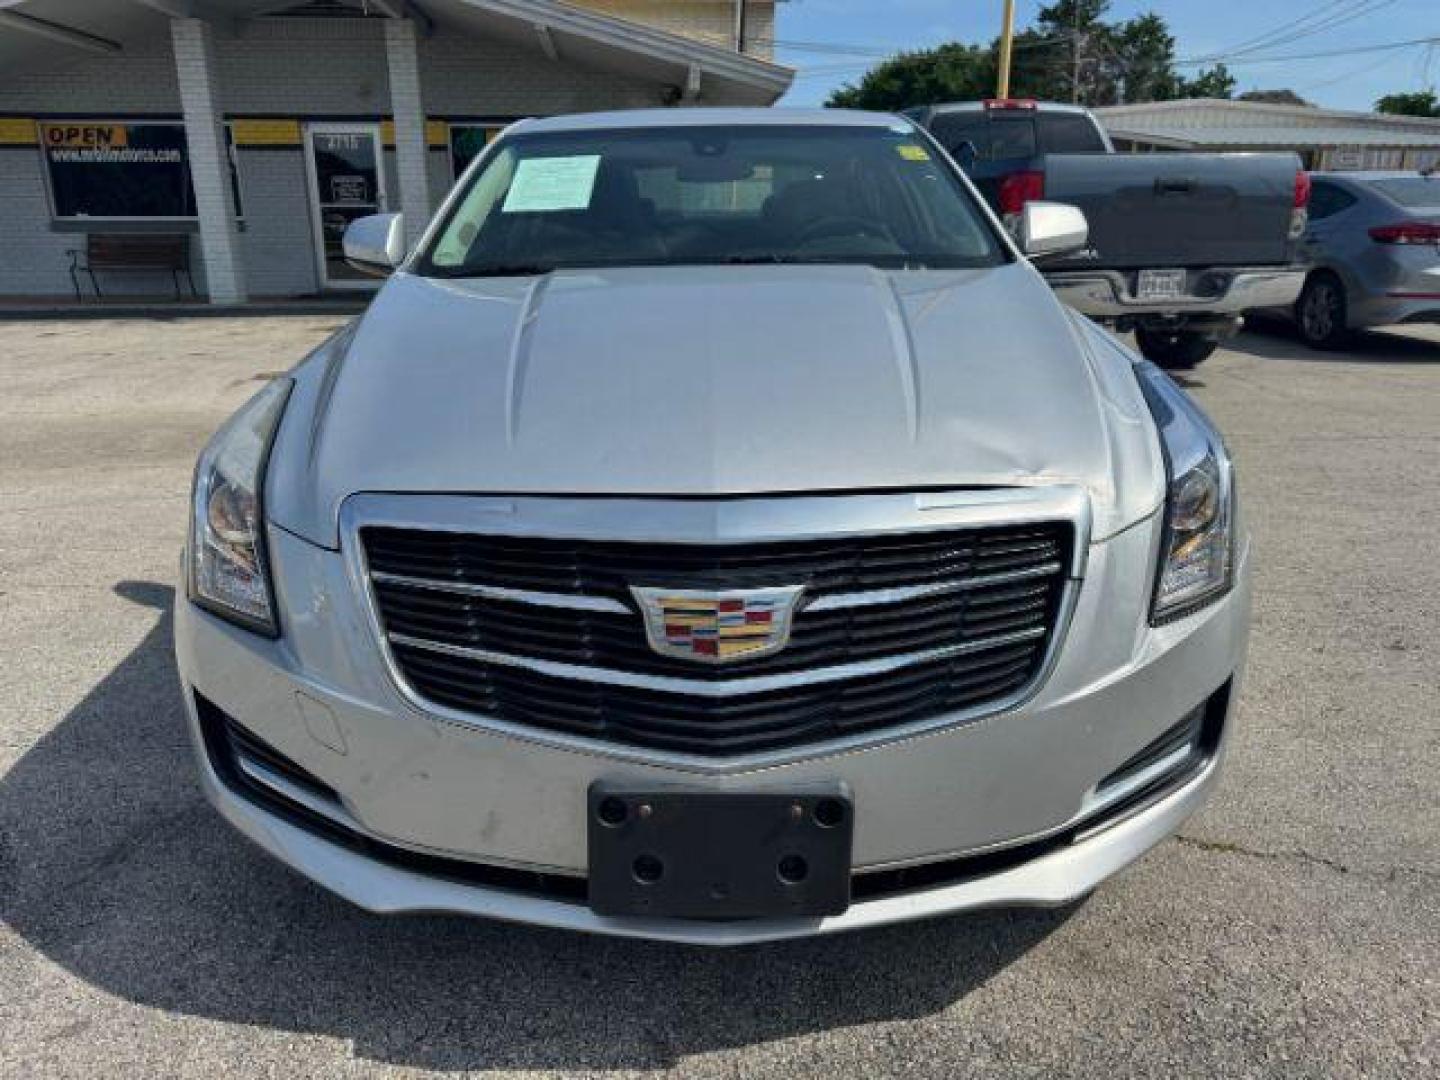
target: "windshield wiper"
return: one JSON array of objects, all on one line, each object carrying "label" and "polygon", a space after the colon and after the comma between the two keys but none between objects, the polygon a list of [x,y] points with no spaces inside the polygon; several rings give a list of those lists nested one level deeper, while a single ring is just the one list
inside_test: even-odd
[{"label": "windshield wiper", "polygon": [[783,255],[775,253],[766,253],[764,254],[740,254],[727,256],[720,260],[724,265],[745,265],[782,264],[800,261],[797,257]]},{"label": "windshield wiper", "polygon": [[537,276],[553,272],[557,266],[534,263],[499,263],[474,266],[461,266],[446,268],[435,268],[441,271],[438,276],[452,278],[522,276]]}]

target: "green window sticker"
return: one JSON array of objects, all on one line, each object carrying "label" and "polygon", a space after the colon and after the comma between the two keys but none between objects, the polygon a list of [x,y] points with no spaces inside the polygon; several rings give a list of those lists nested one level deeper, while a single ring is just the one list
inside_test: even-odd
[{"label": "green window sticker", "polygon": [[588,208],[592,196],[601,156],[596,154],[558,157],[530,158],[520,161],[501,209],[502,213],[535,212],[578,210]]}]

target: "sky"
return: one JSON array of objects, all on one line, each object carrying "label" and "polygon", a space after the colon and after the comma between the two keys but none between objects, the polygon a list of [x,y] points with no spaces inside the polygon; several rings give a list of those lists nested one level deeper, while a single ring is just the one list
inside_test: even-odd
[{"label": "sky", "polygon": [[[1420,45],[1396,50],[1270,62],[1259,62],[1260,57],[1329,52],[1424,37],[1440,37],[1440,0],[1113,0],[1108,19],[1122,19],[1151,10],[1165,18],[1176,39],[1176,58],[1200,58],[1252,47],[1251,55],[1225,60],[1237,82],[1237,91],[1289,88],[1320,106],[1367,110],[1385,93],[1435,88],[1440,79],[1440,44]],[[822,104],[833,89],[857,79],[887,51],[928,47],[949,40],[988,41],[999,33],[1003,0],[787,0],[777,5],[777,60],[798,69],[796,81],[780,104],[798,106]],[[1333,20],[1334,26],[1262,48],[1249,44],[1274,30],[1290,37]],[[1041,0],[1016,0],[1016,30],[1031,25]],[[1198,68],[1188,65],[1180,70],[1192,76]]]}]

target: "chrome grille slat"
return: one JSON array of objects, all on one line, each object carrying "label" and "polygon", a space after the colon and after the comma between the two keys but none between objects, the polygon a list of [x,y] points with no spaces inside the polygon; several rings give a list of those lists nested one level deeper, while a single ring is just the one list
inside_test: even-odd
[{"label": "chrome grille slat", "polygon": [[[941,714],[1014,698],[1035,681],[1050,651],[1069,577],[1075,531],[1067,521],[933,531],[734,543],[600,541],[428,530],[418,526],[358,526],[371,598],[397,672],[424,702],[521,726],[707,757],[765,752],[909,724]],[[704,591],[806,585],[787,647],[776,654],[711,666],[654,652],[630,585]]]},{"label": "chrome grille slat", "polygon": [[918,653],[907,654],[837,666],[796,671],[772,675],[713,680],[647,675],[512,655],[497,651],[446,644],[394,633],[389,634],[390,641],[412,648],[533,671],[551,677],[575,681],[627,686],[700,697],[721,698],[763,693],[788,687],[850,679],[885,673],[905,667],[959,656],[1042,637],[1045,633],[1045,627],[1036,627]]}]

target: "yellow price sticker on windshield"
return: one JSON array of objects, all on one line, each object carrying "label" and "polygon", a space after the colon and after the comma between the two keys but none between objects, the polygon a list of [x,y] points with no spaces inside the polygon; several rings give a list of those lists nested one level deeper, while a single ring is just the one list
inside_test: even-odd
[{"label": "yellow price sticker on windshield", "polygon": [[896,149],[899,155],[905,160],[919,162],[926,162],[931,160],[930,156],[924,148],[915,144],[899,144]]}]

